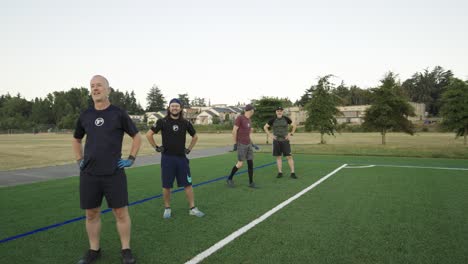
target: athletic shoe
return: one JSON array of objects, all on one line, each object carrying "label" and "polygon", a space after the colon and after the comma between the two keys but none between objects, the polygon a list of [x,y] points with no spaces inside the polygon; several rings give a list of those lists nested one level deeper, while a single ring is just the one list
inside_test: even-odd
[{"label": "athletic shoe", "polygon": [[132,264],[136,263],[136,261],[132,254],[131,249],[125,249],[121,251],[122,259],[122,264]]},{"label": "athletic shoe", "polygon": [[84,254],[84,255],[82,259],[79,260],[77,264],[89,264],[93,263],[100,257],[101,253],[101,249],[97,250],[98,251],[90,249]]},{"label": "athletic shoe", "polygon": [[259,187],[253,182],[249,184],[249,187],[254,189],[258,189]]},{"label": "athletic shoe", "polygon": [[277,175],[277,178],[279,178],[283,177],[283,175],[280,171]]},{"label": "athletic shoe", "polygon": [[163,215],[163,218],[166,219],[171,218],[171,208],[165,208]]},{"label": "athletic shoe", "polygon": [[297,177],[295,173],[291,173],[290,177],[294,179],[297,179]]},{"label": "athletic shoe", "polygon": [[227,186],[231,188],[234,188],[234,184],[233,180],[227,179],[226,183],[227,181]]},{"label": "athletic shoe", "polygon": [[189,215],[193,215],[199,217],[203,217],[205,214],[202,212],[196,207],[193,207],[195,208],[189,210]]}]

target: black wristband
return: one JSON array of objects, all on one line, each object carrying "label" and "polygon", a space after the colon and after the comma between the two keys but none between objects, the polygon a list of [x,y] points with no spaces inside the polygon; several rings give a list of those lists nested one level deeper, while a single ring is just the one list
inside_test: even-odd
[{"label": "black wristband", "polygon": [[131,155],[129,155],[128,158],[130,160],[135,161],[136,157]]}]

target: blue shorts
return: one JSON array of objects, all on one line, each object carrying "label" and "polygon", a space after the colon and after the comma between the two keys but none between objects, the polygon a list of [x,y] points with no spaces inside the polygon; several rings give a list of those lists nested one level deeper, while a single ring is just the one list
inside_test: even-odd
[{"label": "blue shorts", "polygon": [[192,185],[192,179],[191,177],[188,158],[185,156],[178,156],[172,155],[162,154],[161,161],[161,170],[162,188],[173,188],[174,179],[178,179],[177,180],[178,187],[184,187]]}]

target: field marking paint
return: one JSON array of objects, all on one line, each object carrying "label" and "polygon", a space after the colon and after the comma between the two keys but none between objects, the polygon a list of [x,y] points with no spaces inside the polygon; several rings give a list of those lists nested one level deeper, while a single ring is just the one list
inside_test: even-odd
[{"label": "field marking paint", "polygon": [[448,170],[455,170],[468,171],[468,168],[464,168],[448,167],[440,167],[424,166],[420,166],[394,165],[378,165],[376,166],[386,167],[390,167],[407,168],[425,169],[431,169]]},{"label": "field marking paint", "polygon": [[343,168],[347,166],[347,164],[344,164],[331,172],[300,192],[278,205],[261,216],[253,221],[237,230],[225,238],[221,240],[206,250],[200,253],[189,261],[185,262],[185,264],[194,264],[198,263],[226,245],[249,230],[269,217],[301,196],[317,186],[324,181],[336,173]]},{"label": "field marking paint", "polygon": [[377,165],[373,165],[353,166],[348,166],[346,167],[347,169],[360,168],[382,167],[387,167],[406,168],[425,169],[429,169],[448,170],[453,170],[468,171],[468,168],[447,167],[440,167],[426,166],[422,166],[402,165],[391,165],[379,164],[375,164]]},{"label": "field marking paint", "polygon": [[362,166],[347,166],[344,168],[348,169],[361,168],[369,168],[377,166],[375,165],[366,165]]},{"label": "field marking paint", "polygon": [[[87,219],[85,216],[78,217],[54,224],[43,227],[27,232],[5,238],[0,240],[0,244],[10,241],[25,237],[41,232],[56,228],[79,221]],[[128,207],[139,204],[158,198],[162,197],[162,193],[157,195],[129,203]],[[204,185],[225,179],[229,176],[222,176],[217,178],[192,185],[194,188],[200,186]],[[254,170],[260,169],[266,167],[276,164],[276,160],[275,162],[268,163],[254,168]],[[101,211],[101,214],[105,214],[111,212],[112,210],[110,207]],[[183,191],[185,187],[181,187],[170,192],[175,193]],[[243,170],[238,172],[234,174],[236,175],[242,174],[247,172],[247,170]]]}]

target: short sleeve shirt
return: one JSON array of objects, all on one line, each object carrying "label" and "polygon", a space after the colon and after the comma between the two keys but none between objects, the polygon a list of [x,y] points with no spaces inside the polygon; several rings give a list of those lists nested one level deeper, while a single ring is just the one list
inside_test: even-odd
[{"label": "short sleeve shirt", "polygon": [[74,133],[74,138],[81,139],[86,135],[86,141],[84,151],[84,157],[85,167],[84,171],[92,175],[113,175],[118,168],[117,165],[118,161],[121,157],[122,144],[124,133],[128,134],[132,137],[138,133],[136,126],[125,111],[111,104],[109,107],[103,110],[97,110],[92,107],[81,113],[76,125]]},{"label": "short sleeve shirt", "polygon": [[243,115],[241,115],[236,118],[235,122],[235,126],[239,127],[238,128],[237,133],[237,143],[244,144],[246,145],[251,143],[250,139],[251,127],[251,120]]},{"label": "short sleeve shirt", "polygon": [[184,119],[175,119],[168,117],[162,119],[158,119],[156,123],[150,129],[155,133],[161,131],[162,139],[162,144],[165,149],[165,154],[171,155],[184,156],[185,154],[186,135],[188,132],[192,137],[197,133],[193,126],[188,120]]},{"label": "short sleeve shirt", "polygon": [[288,128],[292,121],[291,119],[283,115],[280,119],[276,117],[268,121],[268,125],[272,128],[273,134],[277,137],[278,141],[285,140],[285,138],[288,134]]}]

